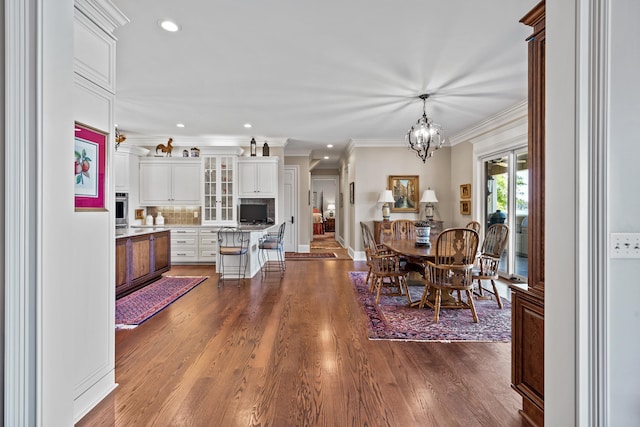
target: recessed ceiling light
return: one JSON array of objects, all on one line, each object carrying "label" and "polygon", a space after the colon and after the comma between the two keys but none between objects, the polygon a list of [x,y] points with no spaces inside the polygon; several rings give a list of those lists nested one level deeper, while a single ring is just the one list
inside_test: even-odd
[{"label": "recessed ceiling light", "polygon": [[246,128],[250,128],[253,126],[249,123],[245,123],[243,126]]},{"label": "recessed ceiling light", "polygon": [[162,29],[169,32],[176,32],[180,30],[180,26],[174,22],[169,20],[162,20],[158,22]]},{"label": "recessed ceiling light", "polygon": [[329,159],[329,156],[324,156],[324,159],[327,160]]},{"label": "recessed ceiling light", "polygon": [[332,148],[335,146],[332,144],[327,144],[327,148]]},{"label": "recessed ceiling light", "polygon": [[186,126],[182,123],[179,123],[175,125],[180,128],[184,128]]}]

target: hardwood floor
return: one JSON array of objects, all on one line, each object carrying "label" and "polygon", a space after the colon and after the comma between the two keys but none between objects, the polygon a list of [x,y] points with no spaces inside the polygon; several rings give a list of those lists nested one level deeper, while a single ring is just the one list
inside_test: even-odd
[{"label": "hardwood floor", "polygon": [[136,329],[116,331],[116,377],[119,387],[79,422],[79,426],[455,426],[521,426],[519,397],[510,387],[510,343],[432,343],[368,341],[358,305],[347,276],[348,271],[365,269],[364,262],[322,260],[288,262],[283,280],[275,272],[262,282],[259,275],[239,288],[234,281],[217,288],[212,266],[174,266],[169,275],[208,275],[212,277]]}]

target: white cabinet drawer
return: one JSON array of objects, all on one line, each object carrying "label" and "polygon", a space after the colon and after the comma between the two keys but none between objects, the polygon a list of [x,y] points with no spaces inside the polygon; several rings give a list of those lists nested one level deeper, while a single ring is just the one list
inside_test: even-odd
[{"label": "white cabinet drawer", "polygon": [[197,228],[187,229],[173,229],[172,227],[171,232],[173,238],[175,234],[176,235],[181,235],[179,236],[189,235],[194,236],[198,234],[198,230]]},{"label": "white cabinet drawer", "polygon": [[180,249],[182,248],[175,249],[172,247],[171,255],[171,259],[172,263],[189,262],[194,262],[198,261],[197,250],[194,248],[188,248]]},{"label": "white cabinet drawer", "polygon": [[218,229],[206,228],[202,228],[204,229],[200,229],[200,235],[203,236],[208,236],[210,235],[217,236],[218,232]]},{"label": "white cabinet drawer", "polygon": [[214,249],[206,249],[201,248],[199,258],[202,262],[202,260],[211,261],[215,261],[217,253],[218,252]]},{"label": "white cabinet drawer", "polygon": [[195,236],[191,236],[187,235],[185,236],[179,235],[177,236],[172,236],[171,241],[172,247],[179,246],[186,246],[184,245],[192,246],[196,246],[197,244],[197,237]]},{"label": "white cabinet drawer", "polygon": [[200,246],[214,246],[214,248],[217,244],[217,236],[213,235],[215,236],[200,236]]}]

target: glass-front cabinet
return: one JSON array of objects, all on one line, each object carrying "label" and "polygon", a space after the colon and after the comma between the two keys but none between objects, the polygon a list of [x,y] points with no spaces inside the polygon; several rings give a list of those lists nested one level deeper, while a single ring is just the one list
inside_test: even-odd
[{"label": "glass-front cabinet", "polygon": [[236,162],[237,156],[207,156],[203,157],[204,184],[203,213],[202,224],[235,225],[236,221],[236,202],[235,198],[236,172]]}]

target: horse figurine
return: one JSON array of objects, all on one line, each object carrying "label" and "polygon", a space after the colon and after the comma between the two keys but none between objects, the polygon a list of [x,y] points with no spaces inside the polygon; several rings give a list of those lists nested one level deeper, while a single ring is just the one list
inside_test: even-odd
[{"label": "horse figurine", "polygon": [[172,138],[169,138],[166,146],[163,144],[158,144],[156,147],[156,155],[158,152],[158,150],[162,150],[160,151],[166,153],[166,156],[172,156],[172,152],[173,148],[172,143]]}]

